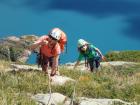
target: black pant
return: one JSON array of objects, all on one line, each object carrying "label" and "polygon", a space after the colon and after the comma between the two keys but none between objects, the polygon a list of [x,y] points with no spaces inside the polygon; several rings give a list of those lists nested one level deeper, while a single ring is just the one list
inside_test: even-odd
[{"label": "black pant", "polygon": [[100,65],[100,60],[99,59],[91,58],[93,59],[88,59],[88,64],[90,67],[90,71],[91,69],[92,73],[95,68],[97,69]]},{"label": "black pant", "polygon": [[47,66],[52,67],[53,61],[53,57],[49,57],[43,56],[43,60],[42,65],[49,65]]},{"label": "black pant", "polygon": [[52,67],[53,61],[53,57],[47,57],[43,55],[39,54],[38,53],[37,60],[38,65],[44,66],[45,65],[49,65],[47,66]]}]

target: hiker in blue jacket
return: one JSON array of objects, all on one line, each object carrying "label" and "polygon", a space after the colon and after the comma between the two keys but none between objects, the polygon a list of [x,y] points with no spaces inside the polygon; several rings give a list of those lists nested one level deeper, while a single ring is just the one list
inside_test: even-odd
[{"label": "hiker in blue jacket", "polygon": [[100,65],[100,61],[105,59],[105,57],[104,57],[99,49],[93,45],[82,39],[79,39],[78,42],[78,46],[79,56],[77,62],[75,64],[74,68],[76,68],[79,64],[83,57],[84,59],[85,57],[85,66],[89,67],[88,66],[89,64],[90,68],[91,73],[92,72],[96,70],[97,70]]}]

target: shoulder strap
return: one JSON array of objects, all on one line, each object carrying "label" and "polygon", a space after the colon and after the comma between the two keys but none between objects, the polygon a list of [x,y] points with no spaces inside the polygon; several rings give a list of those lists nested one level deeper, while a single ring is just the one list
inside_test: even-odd
[{"label": "shoulder strap", "polygon": [[52,50],[51,48],[51,52],[53,55],[53,51],[56,45],[57,44],[53,45]]},{"label": "shoulder strap", "polygon": [[96,52],[95,48],[92,48],[91,45],[93,44],[88,44],[88,49],[90,52],[95,51]]}]

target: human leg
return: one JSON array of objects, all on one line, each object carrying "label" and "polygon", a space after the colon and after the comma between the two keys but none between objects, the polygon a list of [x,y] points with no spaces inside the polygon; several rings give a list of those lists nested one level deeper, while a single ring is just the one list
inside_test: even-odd
[{"label": "human leg", "polygon": [[90,71],[93,72],[94,70],[94,60],[93,59],[89,59],[88,62],[88,63],[90,67]]},{"label": "human leg", "polygon": [[59,59],[59,55],[56,56],[52,58],[52,63],[51,72],[52,76],[56,75],[57,70],[58,72]]},{"label": "human leg", "polygon": [[44,56],[43,57],[41,67],[42,67],[42,71],[46,74],[48,74],[48,70],[49,62],[48,57]]}]

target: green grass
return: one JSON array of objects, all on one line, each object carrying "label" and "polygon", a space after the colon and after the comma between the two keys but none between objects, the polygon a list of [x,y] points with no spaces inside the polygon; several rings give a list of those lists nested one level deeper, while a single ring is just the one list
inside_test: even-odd
[{"label": "green grass", "polygon": [[109,52],[105,55],[108,61],[119,61],[117,60],[122,61],[127,61],[136,62],[140,62],[140,50],[133,50],[135,51],[132,50],[128,51],[130,50],[126,51],[111,51]]},{"label": "green grass", "polygon": [[0,60],[0,73],[2,71],[6,71],[6,68],[7,70],[10,66],[10,62],[4,60]]},{"label": "green grass", "polygon": [[[69,82],[62,86],[52,86],[52,92],[58,92],[65,95],[69,97],[73,97],[72,96],[74,85],[76,85],[76,95],[77,97],[81,96],[95,98],[116,98],[121,99],[125,101],[131,102],[135,101],[140,103],[140,74],[140,64],[136,64],[138,65],[127,66],[121,67],[120,66],[116,67],[109,67],[104,68],[99,72],[95,74],[91,73],[82,73],[82,76],[80,71],[76,70],[69,70],[65,67],[61,67],[60,70],[61,75],[64,75],[74,79],[78,81],[76,84],[72,82]],[[0,72],[0,104],[3,105],[15,105],[13,104],[20,105],[35,105],[35,101],[34,101],[29,97],[32,95],[39,93],[47,93],[49,92],[48,83],[48,77],[43,74],[42,72],[36,71],[24,71],[16,72],[12,71],[14,72]]]}]

